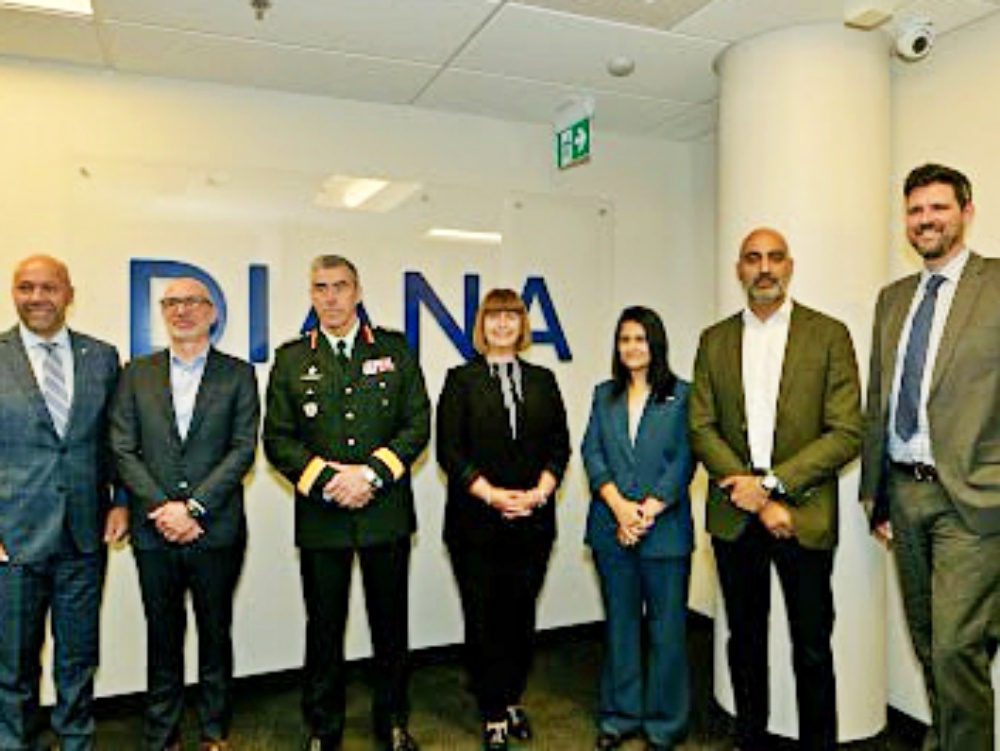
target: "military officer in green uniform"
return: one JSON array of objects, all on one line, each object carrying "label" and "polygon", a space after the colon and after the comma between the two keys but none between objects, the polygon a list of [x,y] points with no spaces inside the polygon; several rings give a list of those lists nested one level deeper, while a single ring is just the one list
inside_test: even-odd
[{"label": "military officer in green uniform", "polygon": [[319,324],[303,336],[278,348],[269,380],[264,435],[264,449],[270,462],[295,487],[295,539],[300,551],[300,569],[307,621],[302,705],[309,733],[305,748],[311,751],[340,749],[345,709],[344,637],[354,556],[359,558],[374,655],[373,727],[381,750],[416,751],[418,746],[407,730],[408,576],[411,537],[416,525],[409,468],[429,442],[430,406],[420,366],[401,333],[368,327],[357,315],[362,292],[357,269],[347,258],[325,254],[313,260],[310,272],[310,297]]}]

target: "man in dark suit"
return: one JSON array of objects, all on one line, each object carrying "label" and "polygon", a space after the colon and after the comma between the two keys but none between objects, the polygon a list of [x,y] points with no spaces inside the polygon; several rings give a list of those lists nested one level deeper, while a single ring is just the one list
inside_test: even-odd
[{"label": "man in dark suit", "polygon": [[50,720],[63,751],[93,749],[92,686],[99,653],[99,612],[105,560],[104,542],[119,541],[127,531],[127,508],[111,505],[111,464],[106,441],[106,412],[119,372],[118,352],[110,345],[66,328],[65,314],[75,295],[66,265],[49,256],[33,256],[20,261],[13,274],[12,295],[21,324],[0,335],[0,748],[35,748],[41,730],[39,713],[40,653],[45,636],[46,617],[50,615],[54,642],[54,679],[58,698]]},{"label": "man in dark suit", "polygon": [[772,228],[753,230],[742,243],[736,271],[747,293],[748,308],[703,331],[696,361],[690,408],[692,448],[711,476],[706,523],[711,534],[729,627],[728,654],[735,701],[738,745],[742,750],[767,748],[768,696],[768,629],[771,563],[777,570],[788,612],[797,692],[800,748],[833,749],[837,739],[835,681],[830,641],[834,618],[831,581],[837,534],[838,471],[858,453],[861,436],[860,389],[853,345],[844,324],[790,300],[787,291],[794,265],[784,238]]},{"label": "man in dark suit", "polygon": [[893,543],[906,616],[914,648],[922,667],[933,720],[924,743],[924,750],[987,751],[994,748],[994,700],[989,669],[1000,642],[1000,261],[983,258],[966,247],[965,232],[974,215],[970,182],[959,171],[932,163],[912,170],[905,183],[906,235],[924,262],[924,270],[885,287],[878,298],[873,335],[860,494],[878,537]]},{"label": "man in dark suit", "polygon": [[300,566],[307,621],[303,708],[310,735],[305,748],[320,751],[339,748],[344,724],[345,698],[344,641],[353,559],[357,554],[361,567],[374,655],[373,727],[381,748],[397,751],[416,751],[417,745],[407,730],[408,634],[408,574],[411,536],[416,526],[409,470],[429,440],[430,407],[420,366],[400,333],[372,328],[360,321],[357,310],[362,294],[356,267],[344,257],[329,255],[316,258],[310,268],[310,296],[318,324],[304,336],[282,346],[277,352],[268,387],[263,446],[270,462],[295,486],[296,543],[300,549]]},{"label": "man in dark suit", "polygon": [[216,318],[215,306],[205,286],[195,279],[179,278],[166,285],[160,304],[169,339],[168,349],[132,361],[124,371],[111,411],[111,439],[119,474],[131,498],[132,537],[147,625],[147,704],[145,722],[145,746],[152,751],[181,749],[180,725],[184,702],[184,646],[187,591],[191,596],[198,629],[199,693],[197,706],[202,750],[225,750],[232,715],[231,692],[233,665],[231,634],[233,596],[244,557],[246,534],[242,480],[253,464],[260,413],[256,378],[252,365],[218,351],[210,345],[210,329]]}]

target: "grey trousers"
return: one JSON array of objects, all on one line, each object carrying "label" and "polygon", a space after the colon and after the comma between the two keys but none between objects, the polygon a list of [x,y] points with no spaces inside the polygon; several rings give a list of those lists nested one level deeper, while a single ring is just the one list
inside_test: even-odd
[{"label": "grey trousers", "polygon": [[917,482],[904,474],[890,470],[888,489],[895,552],[905,611],[914,648],[921,664],[934,722],[925,740],[924,751],[994,751],[994,701],[990,671],[1000,638],[1000,535],[982,537],[967,528],[943,486],[936,482]]}]

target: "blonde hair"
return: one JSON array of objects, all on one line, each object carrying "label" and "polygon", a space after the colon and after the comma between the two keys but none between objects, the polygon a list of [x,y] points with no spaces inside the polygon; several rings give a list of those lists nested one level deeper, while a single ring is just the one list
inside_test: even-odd
[{"label": "blonde hair", "polygon": [[520,331],[516,348],[518,352],[527,349],[531,342],[530,321],[525,304],[516,291],[505,288],[498,288],[488,292],[478,308],[475,321],[473,335],[473,345],[478,352],[485,355],[490,350],[485,335],[485,317],[490,314],[498,312],[512,312],[517,314],[520,320]]}]

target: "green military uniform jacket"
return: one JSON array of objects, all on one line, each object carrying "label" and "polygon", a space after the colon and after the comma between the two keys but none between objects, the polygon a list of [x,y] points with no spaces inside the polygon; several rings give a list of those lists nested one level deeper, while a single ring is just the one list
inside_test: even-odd
[{"label": "green military uniform jacket", "polygon": [[[838,533],[838,471],[859,453],[862,430],[859,377],[850,333],[842,323],[797,303],[793,304],[778,396],[772,465],[771,469],[785,485],[797,540],[807,548],[830,549],[836,545]],[[710,477],[707,524],[710,534],[730,541],[739,537],[751,516],[734,505],[715,481],[726,476],[753,472],[747,429],[742,371],[743,318],[741,312],[711,327],[701,335],[689,405],[690,436],[694,455],[703,463]]]},{"label": "green military uniform jacket", "polygon": [[[415,531],[416,523],[409,469],[428,443],[430,430],[430,406],[420,366],[401,333],[361,326],[347,367],[340,365],[326,337],[316,329],[278,348],[268,386],[263,442],[268,461],[296,488],[295,537],[298,547],[314,549],[370,546],[403,538]],[[362,509],[345,509],[322,498],[322,488],[333,474],[326,461],[369,465],[383,482],[370,503]]]}]

